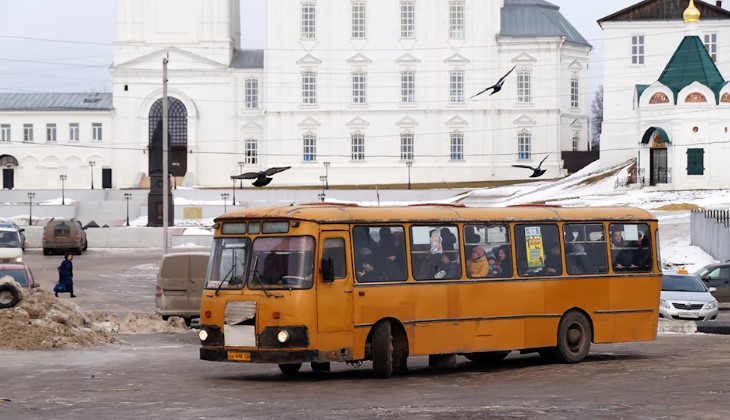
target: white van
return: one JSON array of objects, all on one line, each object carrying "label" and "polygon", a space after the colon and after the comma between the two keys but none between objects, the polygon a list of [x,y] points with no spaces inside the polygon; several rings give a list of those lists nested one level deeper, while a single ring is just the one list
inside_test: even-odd
[{"label": "white van", "polygon": [[23,249],[20,234],[15,228],[5,227],[0,227],[0,263],[23,263]]},{"label": "white van", "polygon": [[194,318],[199,318],[201,298],[208,264],[209,252],[181,252],[163,254],[158,271],[155,297],[156,311],[164,319],[174,316],[183,317],[188,324]]}]

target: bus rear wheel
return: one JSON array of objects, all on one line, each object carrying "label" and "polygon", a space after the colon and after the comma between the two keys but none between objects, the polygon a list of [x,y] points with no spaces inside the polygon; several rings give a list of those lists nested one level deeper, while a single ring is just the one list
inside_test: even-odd
[{"label": "bus rear wheel", "polygon": [[302,364],[300,363],[294,363],[290,364],[280,364],[278,365],[281,371],[284,375],[293,375],[298,373],[301,368]]},{"label": "bus rear wheel", "polygon": [[560,363],[577,363],[585,359],[590,349],[592,340],[592,330],[589,321],[582,313],[575,311],[571,311],[563,316],[558,327],[557,346],[549,349],[542,349],[540,352],[541,356],[553,361]]},{"label": "bus rear wheel", "polygon": [[391,377],[393,373],[393,350],[391,324],[386,321],[380,323],[374,328],[372,338],[372,347],[373,373],[376,378],[386,379]]},{"label": "bus rear wheel", "polygon": [[496,351],[494,352],[488,352],[468,353],[464,355],[467,359],[476,363],[483,364],[492,364],[501,362],[509,353],[509,351]]}]

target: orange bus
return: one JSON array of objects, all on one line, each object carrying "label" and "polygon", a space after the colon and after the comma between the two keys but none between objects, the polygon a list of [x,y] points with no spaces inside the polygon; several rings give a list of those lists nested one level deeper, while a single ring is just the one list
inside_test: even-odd
[{"label": "orange bus", "polygon": [[294,374],[307,362],[316,371],[328,371],[332,362],[360,363],[371,360],[374,376],[384,378],[406,369],[408,356],[429,355],[431,365],[455,364],[457,354],[478,362],[498,362],[511,351],[537,352],[546,360],[576,364],[587,356],[591,344],[651,340],[656,339],[661,278],[656,220],[648,211],[627,207],[564,208],[551,206],[520,206],[501,208],[473,208],[456,205],[377,207],[320,203],[249,209],[224,214],[215,220],[215,232],[201,306],[200,359],[211,361],[278,364],[284,374]]}]

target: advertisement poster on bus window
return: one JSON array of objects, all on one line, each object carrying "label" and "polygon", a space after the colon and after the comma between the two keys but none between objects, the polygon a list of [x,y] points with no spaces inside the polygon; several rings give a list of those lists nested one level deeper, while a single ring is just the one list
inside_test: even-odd
[{"label": "advertisement poster on bus window", "polygon": [[525,236],[526,252],[528,263],[528,268],[538,268],[543,266],[545,256],[542,236],[540,226],[534,227],[525,227]]}]

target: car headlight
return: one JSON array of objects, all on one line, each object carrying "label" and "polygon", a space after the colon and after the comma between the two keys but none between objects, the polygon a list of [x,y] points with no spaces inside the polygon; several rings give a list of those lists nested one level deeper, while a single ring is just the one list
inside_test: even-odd
[{"label": "car headlight", "polygon": [[286,330],[282,330],[278,332],[277,336],[277,340],[282,344],[288,342],[290,337],[289,333]]},{"label": "car headlight", "polygon": [[714,309],[718,307],[718,301],[716,300],[707,304],[707,309]]},{"label": "car headlight", "polygon": [[201,329],[199,332],[199,339],[204,342],[205,341],[206,341],[208,337],[208,333],[205,329]]},{"label": "car headlight", "polygon": [[666,308],[671,308],[669,304],[666,300],[662,299],[660,301],[660,306]]}]

